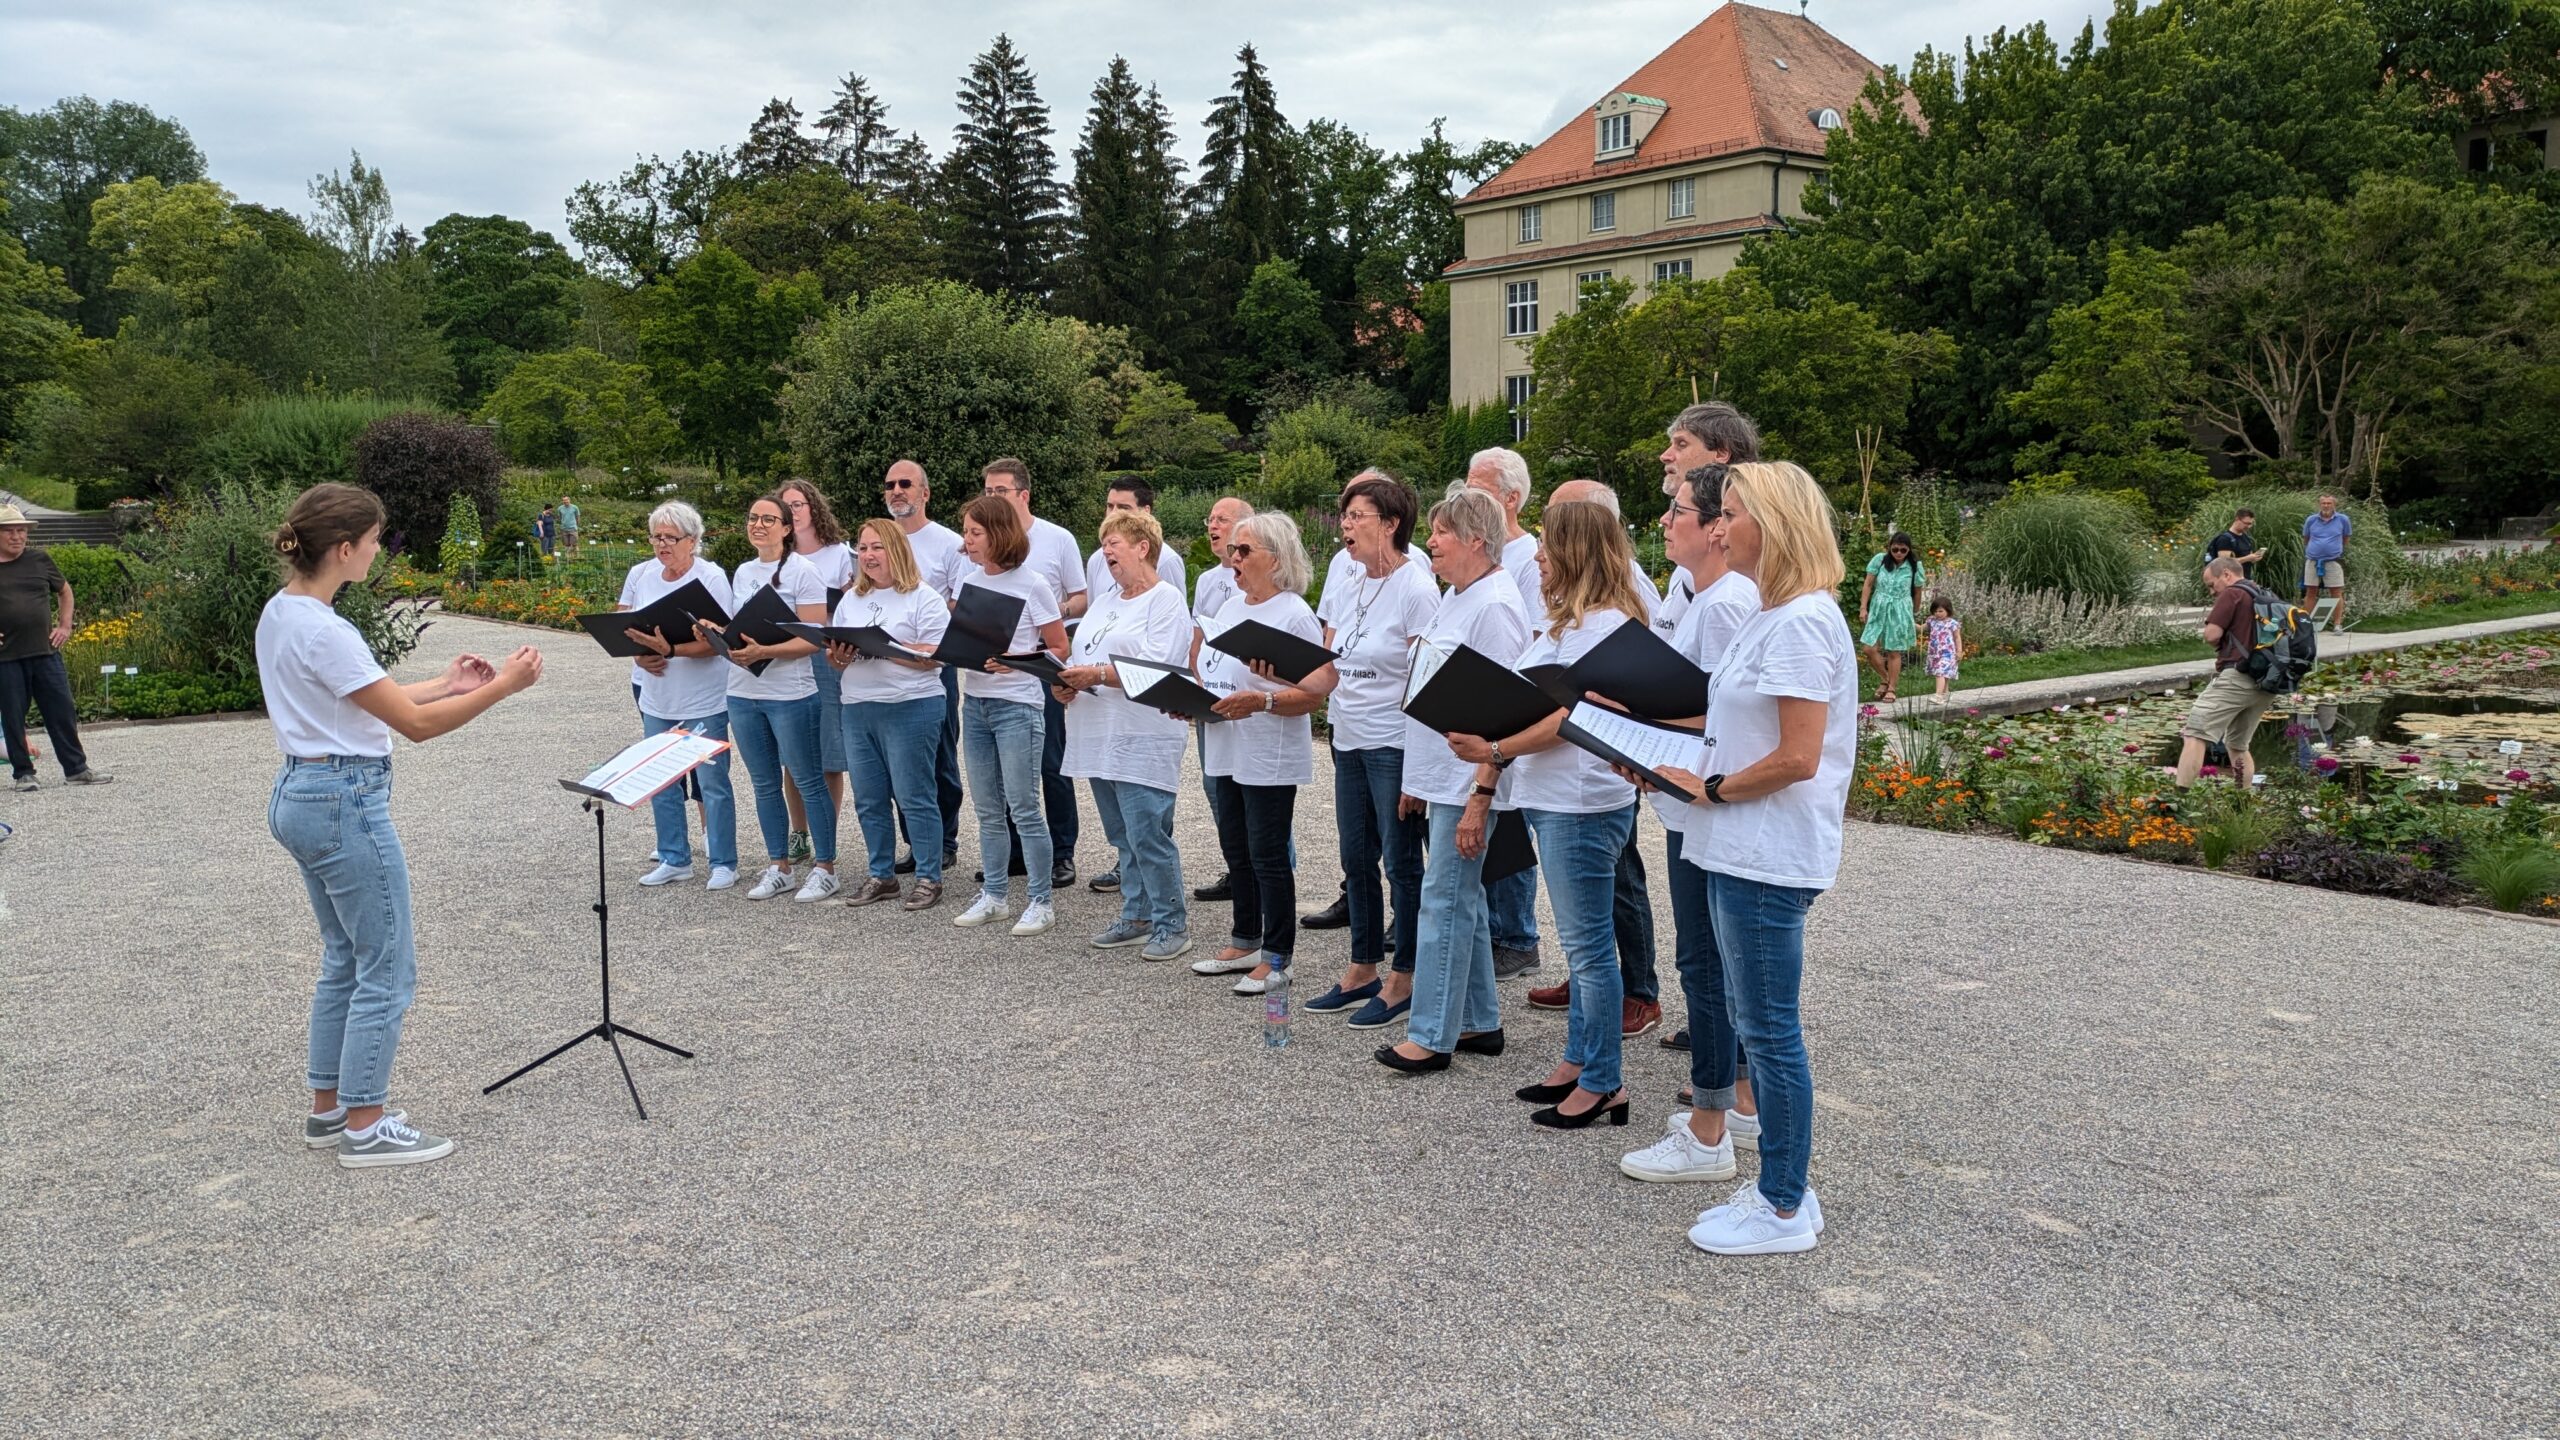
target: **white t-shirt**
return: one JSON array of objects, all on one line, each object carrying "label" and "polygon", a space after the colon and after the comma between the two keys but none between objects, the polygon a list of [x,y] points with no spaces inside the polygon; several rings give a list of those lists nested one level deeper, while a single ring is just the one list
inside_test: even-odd
[{"label": "white t-shirt", "polygon": [[1779,698],[1811,699],[1828,706],[1817,774],[1766,797],[1720,805],[1695,802],[1684,828],[1683,858],[1705,869],[1776,886],[1827,890],[1837,877],[1845,802],[1854,769],[1858,678],[1855,652],[1843,614],[1830,592],[1816,591],[1755,615],[1735,638],[1714,674],[1706,725],[1706,774],[1736,774],[1768,756],[1779,744]]},{"label": "white t-shirt", "polygon": [[347,698],[387,676],[353,624],[318,599],[279,591],[264,606],[255,637],[256,659],[266,707],[282,755],[314,760],[330,757],[387,757],[391,751],[392,728]]},{"label": "white t-shirt", "polygon": [[[1355,580],[1365,573],[1365,566],[1353,557],[1346,546],[1336,549],[1328,564],[1324,593],[1329,598],[1338,584],[1347,578]],[[1428,552],[1418,546],[1407,544],[1406,555],[1408,560],[1416,563],[1427,579],[1431,575],[1432,567]],[[1324,611],[1320,605],[1318,613],[1321,619]]]},{"label": "white t-shirt", "polygon": [[[736,668],[716,655],[668,658],[664,676],[651,676],[635,662],[630,677],[640,688],[640,705],[645,714],[668,720],[692,720],[723,714],[728,691],[726,673]],[[621,607],[638,610],[697,580],[724,611],[732,609],[729,577],[698,552],[690,568],[675,580],[667,580],[659,562],[652,557],[630,568],[618,599]]]},{"label": "white t-shirt", "polygon": [[1204,628],[1239,592],[1233,568],[1220,562],[1211,566],[1198,577],[1194,585],[1192,609],[1196,624]]},{"label": "white t-shirt", "polygon": [[[1240,719],[1206,725],[1203,773],[1257,786],[1304,785],[1313,780],[1311,717],[1256,712]],[[1212,637],[1248,619],[1319,644],[1323,629],[1301,596],[1282,590],[1258,605],[1239,592],[1203,629]],[[1201,685],[1219,698],[1240,691],[1274,692],[1295,687],[1253,674],[1243,661],[1203,642],[1198,667]]]},{"label": "white t-shirt", "polygon": [[1372,580],[1356,562],[1342,581],[1329,581],[1317,618],[1333,633],[1330,648],[1336,649],[1338,684],[1328,703],[1333,748],[1338,751],[1399,748],[1404,744],[1406,724],[1400,709],[1412,663],[1411,644],[1428,629],[1441,599],[1430,572],[1408,560],[1385,576]]},{"label": "white t-shirt", "polygon": [[1035,517],[1029,523],[1029,549],[1027,557],[1020,568],[1048,580],[1060,605],[1087,590],[1082,553],[1072,533],[1051,521]]},{"label": "white t-shirt", "polygon": [[[940,593],[923,583],[904,593],[883,586],[862,594],[847,593],[835,609],[832,623],[840,627],[879,626],[896,643],[928,651],[942,642],[951,613]],[[859,657],[836,674],[841,703],[890,702],[945,698],[939,669],[917,670],[890,660]]]},{"label": "white t-shirt", "polygon": [[1641,563],[1630,557],[1630,574],[1632,582],[1645,603],[1644,619],[1649,625],[1656,617],[1663,604],[1663,595],[1645,572]]},{"label": "white t-shirt", "polygon": [[1534,533],[1525,533],[1519,537],[1508,541],[1503,546],[1501,564],[1517,590],[1532,634],[1543,632],[1549,623],[1542,593],[1542,578],[1537,561],[1540,541]]},{"label": "white t-shirt", "polygon": [[[1713,676],[1735,636],[1760,610],[1760,596],[1754,581],[1730,570],[1689,602],[1668,640],[1676,651]],[[1697,808],[1678,796],[1657,793],[1651,796],[1656,814],[1668,828],[1686,830]],[[1685,572],[1675,580],[1674,595],[1680,594]],[[1707,694],[1698,696],[1701,715],[1707,706]]]},{"label": "white t-shirt", "polygon": [[[777,564],[754,559],[742,563],[732,575],[733,615],[764,589],[773,587],[797,614],[803,606],[815,606],[824,614],[825,586],[807,558],[786,552]],[[764,701],[790,701],[816,694],[816,679],[806,658],[775,660],[759,675],[723,659],[718,662],[725,668],[728,697]]]},{"label": "white t-shirt", "polygon": [[[1107,559],[1098,547],[1087,559],[1085,565],[1085,584],[1089,606],[1099,605],[1101,596],[1107,591],[1115,592],[1121,587],[1109,572]],[[1157,571],[1160,577],[1171,585],[1177,598],[1185,592],[1186,579],[1182,557],[1168,544],[1160,545]]]},{"label": "white t-shirt", "polygon": [[[1445,655],[1464,645],[1500,663],[1512,663],[1530,642],[1530,632],[1519,594],[1506,572],[1496,569],[1464,589],[1445,592],[1420,644],[1427,650]],[[1438,804],[1462,805],[1471,797],[1477,767],[1454,756],[1445,736],[1406,717],[1402,793]],[[1508,771],[1497,785],[1496,809],[1510,809]]]},{"label": "white t-shirt", "polygon": [[801,558],[809,562],[828,592],[847,592],[854,582],[857,566],[849,544],[836,542],[802,554]]},{"label": "white t-shirt", "polygon": [[[1106,686],[1078,694],[1065,711],[1066,739],[1060,772],[1068,776],[1135,784],[1169,792],[1178,790],[1190,727],[1185,722],[1133,701],[1119,688]],[[1107,580],[1090,592],[1090,607],[1073,637],[1069,664],[1103,665],[1120,655],[1188,668],[1194,626],[1179,584],[1156,583],[1133,600],[1124,596],[1118,583]]]},{"label": "white t-shirt", "polygon": [[1676,567],[1654,610],[1653,627],[1667,640],[1675,633],[1682,618],[1689,608],[1696,594],[1693,579],[1685,567]]},{"label": "white t-shirt", "polygon": [[961,536],[937,522],[928,521],[906,537],[922,580],[948,601],[954,599],[959,585],[968,572],[977,569],[963,556]]},{"label": "white t-shirt", "polygon": [[[1577,746],[1563,743],[1522,757],[1509,768],[1510,800],[1520,808],[1570,814],[1599,814],[1621,809],[1635,799],[1634,787],[1613,772],[1606,762]],[[1543,634],[1532,640],[1512,667],[1517,671],[1544,664],[1571,665],[1632,618],[1618,610],[1600,610],[1587,614],[1577,626],[1561,635]]]},{"label": "white t-shirt", "polygon": [[[972,567],[960,589],[978,588],[1023,599],[1023,607],[1013,635],[1005,647],[1005,653],[1022,654],[1044,647],[1038,633],[1043,626],[1062,619],[1059,599],[1053,587],[1027,564],[991,575],[981,566]],[[1036,705],[1042,704],[1043,682],[1039,677],[1012,671],[994,672],[979,669],[963,672],[963,696]]]}]

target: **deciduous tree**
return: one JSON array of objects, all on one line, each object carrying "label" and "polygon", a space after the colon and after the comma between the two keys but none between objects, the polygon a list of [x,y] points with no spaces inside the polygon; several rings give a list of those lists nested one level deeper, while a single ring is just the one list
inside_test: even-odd
[{"label": "deciduous tree", "polygon": [[709,458],[724,478],[734,466],[760,471],[777,447],[775,397],[782,380],[781,364],[802,325],[822,308],[817,283],[807,279],[762,280],[743,259],[723,246],[711,243],[676,268],[644,301],[638,339],[654,390],[669,407],[689,448]]}]

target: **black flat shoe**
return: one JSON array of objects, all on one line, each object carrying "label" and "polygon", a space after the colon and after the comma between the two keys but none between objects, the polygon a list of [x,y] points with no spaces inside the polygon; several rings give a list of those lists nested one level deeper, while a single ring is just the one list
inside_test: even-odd
[{"label": "black flat shoe", "polygon": [[1195,900],[1203,902],[1216,902],[1232,900],[1231,876],[1222,874],[1216,881],[1208,885],[1197,887],[1192,890],[1192,895]]},{"label": "black flat shoe", "polygon": [[1506,1045],[1506,1039],[1503,1031],[1499,1028],[1479,1034],[1463,1036],[1456,1042],[1456,1049],[1467,1053],[1494,1056],[1503,1055]]},{"label": "black flat shoe", "polygon": [[1347,896],[1339,896],[1331,904],[1316,912],[1302,916],[1299,922],[1302,928],[1318,930],[1339,929],[1349,926]]},{"label": "black flat shoe", "polygon": [[1559,1084],[1539,1084],[1519,1088],[1515,1092],[1515,1098],[1524,1103],[1543,1105],[1552,1105],[1568,1097],[1579,1087],[1573,1081]]},{"label": "black flat shoe", "polygon": [[1534,1112],[1531,1118],[1534,1123],[1543,1127],[1565,1130],[1575,1130],[1588,1127],[1605,1116],[1612,1126],[1623,1126],[1629,1123],[1630,1102],[1620,1097],[1612,1103],[1604,1102],[1578,1114],[1567,1114],[1558,1107],[1552,1107]]},{"label": "black flat shoe", "polygon": [[1451,1056],[1446,1053],[1434,1052],[1421,1059],[1413,1059],[1400,1054],[1394,1045],[1383,1045],[1373,1053],[1377,1061],[1390,1069],[1406,1073],[1426,1073],[1445,1070],[1451,1066]]}]

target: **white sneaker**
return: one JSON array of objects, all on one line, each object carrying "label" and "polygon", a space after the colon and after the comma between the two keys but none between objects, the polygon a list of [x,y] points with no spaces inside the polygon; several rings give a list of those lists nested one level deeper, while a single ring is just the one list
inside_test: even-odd
[{"label": "white sneaker", "polygon": [[793,888],[793,875],[788,867],[779,865],[768,865],[762,873],[758,882],[748,892],[747,899],[761,901]]},{"label": "white sneaker", "polygon": [[1242,957],[1226,959],[1214,955],[1192,963],[1190,967],[1195,973],[1203,975],[1220,975],[1249,971],[1262,962],[1258,951]]},{"label": "white sneaker", "polygon": [[682,880],[688,880],[694,878],[695,870],[689,865],[679,867],[660,862],[638,881],[644,887],[656,887]]},{"label": "white sneaker", "polygon": [[1264,994],[1268,987],[1267,979],[1258,979],[1248,974],[1236,982],[1232,993],[1249,996]]},{"label": "white sneaker", "polygon": [[1045,932],[1054,924],[1053,908],[1051,902],[1031,901],[1026,906],[1020,918],[1010,931],[1013,936],[1030,936]]},{"label": "white sneaker", "polygon": [[1013,914],[1009,905],[982,890],[974,903],[952,921],[956,926],[973,927],[1009,918]]},{"label": "white sneaker", "polygon": [[738,878],[736,868],[728,866],[714,866],[705,889],[712,891],[722,891],[735,887]]},{"label": "white sneaker", "polygon": [[1737,1171],[1731,1134],[1711,1147],[1698,1141],[1690,1129],[1685,1112],[1668,1127],[1664,1136],[1651,1145],[1623,1155],[1619,1165],[1623,1174],[1642,1181],[1662,1183],[1723,1181],[1733,1178]]},{"label": "white sneaker", "polygon": [[[1757,1152],[1762,1132],[1762,1125],[1758,1115],[1729,1110],[1725,1113],[1728,1136],[1737,1148]],[[1821,1227],[1817,1216],[1816,1229]]]},{"label": "white sneaker", "polygon": [[1705,1252],[1723,1255],[1746,1255],[1803,1252],[1817,1246],[1816,1208],[1812,1191],[1809,1187],[1795,1217],[1779,1217],[1753,1182],[1738,1189],[1727,1203],[1702,1212],[1687,1234],[1691,1244]]},{"label": "white sneaker", "polygon": [[809,903],[824,900],[836,895],[840,884],[832,871],[813,868],[809,877],[793,897],[796,902]]}]

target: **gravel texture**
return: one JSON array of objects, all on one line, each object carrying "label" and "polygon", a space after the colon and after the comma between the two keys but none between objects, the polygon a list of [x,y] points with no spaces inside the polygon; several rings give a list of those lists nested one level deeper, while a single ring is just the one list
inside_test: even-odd
[{"label": "gravel texture", "polygon": [[[638,733],[618,663],[558,635],[545,682],[463,733],[398,755],[395,809],[413,861],[422,973],[394,1097],[461,1149],[419,1169],[346,1173],[298,1143],[303,1031],[317,936],[292,865],[262,831],[273,744],[259,721],[99,729],[92,748],[117,785],[0,797],[17,828],[0,868],[0,1433],[64,1435],[1272,1434],[2543,1435],[2559,1432],[2560,946],[2547,928],[1971,838],[1853,825],[1842,885],[1814,909],[1806,1011],[1819,1091],[1815,1170],[1830,1228],[1810,1255],[1725,1261],[1691,1251],[1681,1232],[1725,1187],[1640,1185],[1614,1162],[1659,1129],[1686,1062],[1647,1037],[1630,1048],[1635,1126],[1545,1133],[1509,1095],[1560,1054],[1562,1017],[1507,1002],[1511,1053],[1424,1078],[1393,1077],[1367,1059],[1382,1033],[1302,1017],[1290,1050],[1262,1050],[1256,1009],[1213,980],[1082,945],[1116,902],[1078,890],[1040,941],[952,928],[966,885],[927,916],[636,888],[646,820],[610,819],[620,1017],[701,1055],[633,1054],[652,1119],[634,1120],[607,1053],[591,1045],[492,1098],[479,1088],[592,1020],[591,822],[554,785]],[[449,617],[429,633],[413,674],[465,647],[498,654],[527,632]],[[1308,889],[1330,888],[1329,784],[1299,814]],[[1301,946],[1302,989],[1313,994],[1346,954],[1338,931]],[[1178,817],[1195,872],[1216,865],[1196,792]],[[1085,868],[1103,860],[1088,810]]]}]

